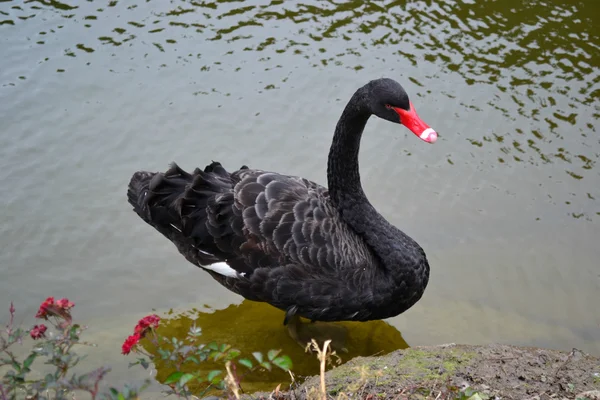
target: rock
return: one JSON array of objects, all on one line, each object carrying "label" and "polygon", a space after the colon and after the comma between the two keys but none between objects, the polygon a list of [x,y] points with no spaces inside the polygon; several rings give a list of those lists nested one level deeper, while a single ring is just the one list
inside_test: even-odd
[{"label": "rock", "polygon": [[600,390],[591,390],[593,391],[589,391],[583,392],[578,394],[576,398],[579,399],[596,400],[600,400]]}]

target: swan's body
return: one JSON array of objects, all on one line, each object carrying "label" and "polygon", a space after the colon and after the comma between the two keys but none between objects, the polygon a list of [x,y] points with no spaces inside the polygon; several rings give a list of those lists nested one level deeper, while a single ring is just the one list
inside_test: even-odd
[{"label": "swan's body", "polygon": [[129,201],[138,215],[175,244],[188,261],[204,269],[222,285],[250,300],[266,302],[285,311],[287,317],[300,316],[319,321],[357,320],[362,321],[392,317],[405,311],[421,298],[429,280],[429,266],[424,251],[416,242],[386,221],[368,201],[361,187],[358,169],[358,153],[361,134],[370,115],[375,114],[396,123],[400,120],[425,141],[434,142],[438,135],[419,119],[400,84],[388,79],[381,79],[369,83],[357,91],[346,107],[337,125],[328,162],[328,188],[302,178],[243,167],[231,174],[215,161],[202,171],[197,169],[191,174],[174,165],[165,173],[138,172],[133,175],[128,190]]}]

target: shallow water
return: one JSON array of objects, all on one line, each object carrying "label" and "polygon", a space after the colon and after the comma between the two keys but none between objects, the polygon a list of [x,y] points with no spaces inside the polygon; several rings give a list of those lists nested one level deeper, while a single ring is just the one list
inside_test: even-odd
[{"label": "shallow water", "polygon": [[[21,315],[31,315],[47,295],[66,296],[76,302],[75,314],[89,323],[104,352],[102,358],[120,369],[128,362],[119,355],[120,337],[127,336],[138,316],[154,308],[186,310],[206,303],[217,310],[242,302],[178,255],[174,247],[131,212],[124,193],[130,176],[137,169],[164,170],[172,160],[189,169],[219,159],[229,170],[243,165],[294,174],[325,183],[326,158],[335,121],[354,90],[371,79],[387,75],[403,83],[421,117],[441,134],[433,147],[417,140],[406,129],[373,118],[368,124],[360,154],[363,185],[373,204],[390,220],[413,237],[425,248],[433,271],[424,299],[405,314],[389,320],[410,346],[450,342],[473,343],[497,342],[582,350],[600,355],[600,247],[600,194],[598,121],[600,117],[600,3],[594,0],[566,1],[307,1],[302,3],[275,1],[114,1],[62,2],[54,1],[5,1],[0,3],[0,98],[0,202],[0,317],[6,317],[9,301],[14,300]],[[119,379],[128,379],[124,366]]]}]

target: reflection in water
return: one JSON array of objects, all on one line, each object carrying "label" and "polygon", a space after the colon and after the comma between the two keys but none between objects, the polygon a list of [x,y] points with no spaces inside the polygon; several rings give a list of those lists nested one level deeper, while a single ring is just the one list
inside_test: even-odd
[{"label": "reflection in water", "polygon": [[[243,355],[250,356],[253,351],[260,351],[265,354],[271,349],[282,349],[282,354],[289,355],[293,362],[293,373],[299,379],[318,374],[318,363],[315,355],[307,353],[290,337],[282,324],[284,312],[266,304],[244,300],[240,305],[231,305],[225,309],[213,311],[195,309],[185,313],[172,315],[162,319],[159,331],[161,335],[184,338],[193,324],[203,329],[198,343],[208,343],[212,341],[229,344],[241,351]],[[357,356],[383,355],[398,349],[403,349],[408,347],[400,332],[386,322],[380,320],[367,322],[341,322],[333,324],[318,323],[308,324],[312,330],[333,325],[345,328],[348,333],[345,344],[346,352],[337,352],[344,363]],[[259,372],[250,374],[242,380],[243,389],[249,392],[260,390],[273,390],[280,382],[284,388],[290,381],[290,375],[280,370],[274,370],[270,372]],[[157,381],[163,381],[174,371],[167,368],[163,362],[156,361]],[[200,371],[207,373],[223,366],[217,364],[203,363]],[[199,367],[191,363],[187,368],[197,371]],[[145,350],[152,352],[153,348],[146,343]]]},{"label": "reflection in water", "polygon": [[[177,2],[149,1],[144,2],[106,1],[76,2],[72,1],[4,1],[0,6],[0,28],[9,35],[17,35],[10,42],[28,43],[29,51],[40,52],[39,64],[57,56],[53,48],[45,52],[41,46],[57,41],[70,43],[61,56],[82,58],[84,63],[99,62],[120,52],[153,68],[164,68],[174,64],[194,64],[198,73],[215,69],[237,72],[246,67],[248,62],[262,64],[265,70],[302,67],[364,69],[371,63],[388,64],[394,69],[399,65],[410,64],[421,69],[422,75],[407,78],[417,86],[437,88],[426,91],[441,93],[469,110],[474,130],[463,133],[477,155],[502,168],[518,164],[537,166],[564,162],[564,177],[580,181],[599,178],[595,166],[600,155],[595,123],[600,116],[598,101],[600,94],[600,32],[597,28],[600,5],[596,0],[562,1],[558,0],[506,1],[437,0],[424,2],[363,0],[290,2],[266,0],[249,3],[229,0],[185,0]],[[469,94],[450,93],[442,84],[446,76],[462,78]],[[505,120],[505,126],[490,132],[485,122],[492,114]],[[20,29],[26,24],[42,27],[33,36],[21,37]],[[259,91],[279,89],[286,79],[261,84]],[[12,81],[1,84],[12,85],[28,77],[16,69]],[[67,23],[77,27],[77,32],[68,35],[62,32]],[[218,92],[218,87],[193,92],[205,94]],[[371,56],[376,49],[380,55],[383,48],[387,57]],[[580,195],[579,203],[587,205],[590,199]],[[595,214],[589,210],[584,215],[589,220]],[[116,65],[109,68],[115,72],[123,68]]]}]

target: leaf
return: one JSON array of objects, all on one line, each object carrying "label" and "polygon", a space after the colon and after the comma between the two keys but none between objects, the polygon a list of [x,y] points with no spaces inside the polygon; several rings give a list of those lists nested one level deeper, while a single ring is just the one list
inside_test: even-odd
[{"label": "leaf", "polygon": [[56,381],[56,379],[54,375],[49,373],[45,376],[44,380],[46,384],[46,386],[48,386],[52,383]]},{"label": "leaf", "polygon": [[207,381],[211,384],[215,377],[216,377],[223,372],[220,370],[213,370],[209,372],[207,376]]},{"label": "leaf", "polygon": [[197,364],[201,363],[200,362],[195,356],[188,356],[185,360],[185,362],[193,362]]},{"label": "leaf", "polygon": [[217,351],[219,350],[219,348],[217,344],[215,343],[217,342],[212,342],[207,345],[207,346],[210,350]]},{"label": "leaf", "polygon": [[225,354],[219,351],[215,351],[211,353],[211,357],[212,357],[214,361],[218,361],[219,360],[225,356]]},{"label": "leaf", "polygon": [[27,369],[29,372],[29,368],[37,356],[37,353],[32,353],[24,360],[23,365],[23,369]]},{"label": "leaf", "polygon": [[226,387],[225,381],[223,380],[221,380],[217,383],[212,385],[218,389],[224,391]]},{"label": "leaf", "polygon": [[265,368],[269,371],[273,370],[272,369],[271,364],[267,361],[263,362],[260,365]]},{"label": "leaf", "polygon": [[75,340],[76,342],[79,338],[78,333],[80,326],[81,325],[75,324],[70,328],[69,332],[69,336],[71,340]]},{"label": "leaf", "polygon": [[268,351],[267,356],[268,360],[273,361],[273,359],[282,351],[280,350],[275,350],[273,349]]},{"label": "leaf", "polygon": [[272,361],[274,365],[285,371],[291,370],[292,366],[292,361],[290,357],[286,355],[282,355],[282,356],[277,357]]},{"label": "leaf", "polygon": [[185,356],[189,353],[194,350],[194,347],[189,345],[184,345],[178,349],[178,352],[184,356]]},{"label": "leaf", "polygon": [[238,361],[241,365],[245,366],[249,369],[250,369],[254,366],[253,365],[251,361],[251,360],[244,358],[243,359],[239,359]]},{"label": "leaf", "polygon": [[179,380],[179,385],[182,387],[188,382],[192,379],[196,377],[194,374],[188,373],[186,373],[181,376]]},{"label": "leaf", "polygon": [[230,349],[227,355],[226,359],[229,360],[236,358],[241,355],[241,351],[237,349]]},{"label": "leaf", "polygon": [[149,365],[148,361],[146,359],[142,358],[140,358],[140,363],[144,369],[148,369]]},{"label": "leaf", "polygon": [[21,372],[21,367],[19,363],[14,360],[11,360],[11,364],[15,370],[19,373]]},{"label": "leaf", "polygon": [[252,354],[256,360],[260,363],[264,362],[263,361],[263,356],[261,352],[253,352]]},{"label": "leaf", "polygon": [[171,353],[165,349],[159,348],[157,350],[159,354],[160,354],[162,359],[164,360],[169,358]]},{"label": "leaf", "polygon": [[479,393],[476,393],[474,394],[466,400],[483,400],[481,396],[480,397]]},{"label": "leaf", "polygon": [[201,327],[197,327],[195,324],[191,326],[189,330],[188,335],[192,337],[196,337],[200,335],[201,335],[202,331]]},{"label": "leaf", "polygon": [[111,387],[110,390],[111,394],[115,397],[117,397],[119,393],[117,389]]},{"label": "leaf", "polygon": [[173,383],[177,382],[184,374],[184,372],[179,371],[175,371],[166,378],[166,379],[163,383],[167,385]]}]

